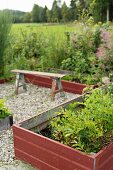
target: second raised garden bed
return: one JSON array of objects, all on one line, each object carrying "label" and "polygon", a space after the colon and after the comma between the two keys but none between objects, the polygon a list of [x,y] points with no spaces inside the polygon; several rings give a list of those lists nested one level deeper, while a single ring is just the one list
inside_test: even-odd
[{"label": "second raised garden bed", "polygon": [[[34,75],[25,74],[25,76],[26,82],[31,83],[35,85],[37,85],[43,87],[51,88],[52,82],[52,80],[51,79],[47,77],[43,77]],[[63,80],[62,81],[63,90],[67,92],[79,94],[82,94],[82,91],[86,86],[87,85],[73,82],[71,82]]]}]

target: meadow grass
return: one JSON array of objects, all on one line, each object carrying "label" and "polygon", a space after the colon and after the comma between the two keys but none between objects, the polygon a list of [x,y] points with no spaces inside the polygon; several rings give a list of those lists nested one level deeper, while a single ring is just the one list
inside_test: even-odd
[{"label": "meadow grass", "polygon": [[47,37],[51,37],[51,35],[54,35],[55,39],[58,39],[59,41],[59,38],[63,40],[66,38],[65,33],[66,32],[77,32],[79,31],[79,27],[78,27],[73,24],[13,24],[11,32],[15,35],[17,36],[15,37],[21,37],[22,34],[20,33],[25,32],[28,34],[32,32],[37,33],[37,35],[39,35],[43,34],[43,36]]}]

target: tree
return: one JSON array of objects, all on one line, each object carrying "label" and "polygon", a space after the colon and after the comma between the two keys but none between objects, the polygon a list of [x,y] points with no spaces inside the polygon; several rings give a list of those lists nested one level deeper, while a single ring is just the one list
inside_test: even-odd
[{"label": "tree", "polygon": [[31,12],[32,16],[32,22],[39,22],[39,13],[38,15],[39,6],[36,4],[35,3]]},{"label": "tree", "polygon": [[32,22],[42,22],[42,16],[43,8],[39,6],[36,4],[35,3],[31,12],[31,17],[32,15],[31,19],[32,17]]},{"label": "tree", "polygon": [[47,17],[47,22],[52,22],[52,14],[51,10],[47,9],[46,13]]},{"label": "tree", "polygon": [[5,10],[6,11],[1,11],[0,14],[0,75],[1,77],[4,73],[4,69],[5,63],[4,58],[4,54],[7,44],[8,37],[11,26],[11,21],[12,23],[11,17],[9,12]]},{"label": "tree", "polygon": [[9,12],[12,17],[12,21],[15,23],[22,23],[23,22],[23,18],[25,14],[26,13],[21,11],[15,10],[7,10],[5,11]]},{"label": "tree", "polygon": [[47,22],[47,11],[48,9],[46,5],[42,12],[42,22]]},{"label": "tree", "polygon": [[70,19],[73,21],[77,19],[77,10],[76,1],[78,0],[71,0],[70,5]]},{"label": "tree", "polygon": [[51,11],[52,13],[52,21],[55,22],[59,22],[61,18],[61,12],[60,8],[57,3],[59,3],[55,0],[53,2],[53,3]]},{"label": "tree", "polygon": [[57,4],[61,9],[62,4],[61,6],[61,0],[57,0]]},{"label": "tree", "polygon": [[[112,20],[113,16],[112,9],[113,5],[113,1],[111,0],[96,0],[95,9],[94,13],[94,17],[96,21],[108,21]],[[90,0],[90,4],[92,1],[93,0]]]},{"label": "tree", "polygon": [[83,0],[79,0],[81,4],[83,9],[86,8],[86,3],[89,1],[87,0],[88,1]]},{"label": "tree", "polygon": [[98,0],[98,3],[106,9],[106,20],[107,22],[110,21],[110,7],[113,3],[113,1],[111,0]]},{"label": "tree", "polygon": [[65,2],[64,0],[64,2],[61,9],[62,18],[63,22],[64,22],[68,21],[68,17],[69,13],[68,12],[68,8]]},{"label": "tree", "polygon": [[31,14],[32,13],[29,12],[25,13],[22,19],[24,23],[30,23],[31,21]]}]

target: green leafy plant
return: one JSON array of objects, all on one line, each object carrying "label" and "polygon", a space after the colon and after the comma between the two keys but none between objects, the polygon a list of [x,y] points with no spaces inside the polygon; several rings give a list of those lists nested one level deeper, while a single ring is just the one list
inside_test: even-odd
[{"label": "green leafy plant", "polygon": [[11,115],[11,113],[7,106],[5,104],[5,100],[4,99],[0,99],[0,119],[2,119],[10,115]]},{"label": "green leafy plant", "polygon": [[[103,89],[104,90],[98,89],[94,90],[91,95],[86,96],[86,97],[82,103],[76,103],[70,105],[68,109],[64,110],[63,109],[57,114],[61,115],[57,117],[52,119],[50,124],[52,124],[50,126],[52,130],[52,138],[62,143],[67,145],[85,152],[91,153],[92,151],[93,153],[97,152],[103,147],[109,143],[113,141],[113,121],[112,123],[113,117],[113,99],[112,94],[113,90],[113,86],[112,85],[107,88]],[[78,107],[78,104],[81,106],[83,107]]]}]

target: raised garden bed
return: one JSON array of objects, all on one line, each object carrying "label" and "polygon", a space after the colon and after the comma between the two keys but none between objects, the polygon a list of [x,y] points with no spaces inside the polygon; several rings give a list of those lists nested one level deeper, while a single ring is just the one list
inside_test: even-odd
[{"label": "raised garden bed", "polygon": [[[6,98],[6,103],[8,107],[9,107],[13,114],[13,116],[14,122],[18,124],[20,122],[36,115],[37,114],[41,113],[43,111],[47,110],[48,108],[52,108],[62,103],[71,100],[69,99],[73,99],[78,96],[80,96],[78,94],[74,94],[66,93],[66,97],[60,97],[60,95],[58,94],[56,94],[55,99],[56,100],[51,102],[50,93],[50,89],[45,88],[42,88],[45,87],[44,82],[44,80],[46,85],[46,83],[46,82],[43,76],[42,82],[43,80],[43,87],[40,84],[35,84],[42,87],[40,87],[34,86],[32,84],[28,83],[27,86],[27,91],[26,93],[22,93],[19,95],[14,95],[14,90],[15,82],[11,83],[9,83],[1,84],[0,89],[1,92],[0,97],[2,98]],[[0,136],[1,140],[1,154],[0,159],[3,165],[4,164],[9,164],[7,165],[13,164],[15,167],[15,165],[18,161],[17,159],[15,163],[14,156],[14,154],[12,136],[12,128],[8,128],[10,129],[4,131]],[[38,79],[39,81],[39,78],[35,79],[37,80]],[[10,147],[10,151],[9,153],[9,149]],[[32,76],[31,79],[29,80],[32,80]],[[51,88],[51,83],[50,86]]]},{"label": "raised garden bed", "polygon": [[[48,124],[48,120],[52,117],[57,115],[53,114],[60,109],[62,107],[66,107],[71,103],[69,102],[74,102],[75,100],[82,101],[82,96],[71,101],[55,108],[42,113],[37,116],[31,118],[17,125],[13,125],[14,143],[15,155],[17,159],[23,160],[42,170],[49,169],[58,169],[62,170],[69,169],[69,170],[73,169],[86,170],[84,169],[95,170],[112,170],[113,168],[113,161],[112,163],[113,155],[113,144],[111,144],[103,149],[99,152],[96,154],[90,155],[71,148],[60,143],[43,136],[35,133],[38,130],[36,129],[41,130],[45,128]],[[49,78],[45,78],[43,77],[26,75],[26,81],[39,86],[51,88],[51,81]],[[62,81],[62,83],[64,82],[63,87],[65,91],[82,94],[82,89],[87,86],[76,83],[72,83],[67,81]]]},{"label": "raised garden bed", "polygon": [[13,125],[13,116],[9,116],[5,118],[0,120],[0,131],[5,130],[9,128]]},{"label": "raised garden bed", "polygon": [[5,130],[12,126],[13,124],[13,117],[11,112],[8,108],[5,103],[5,100],[4,99],[0,99],[0,131]]},{"label": "raised garden bed", "polygon": [[77,150],[53,140],[43,136],[39,134],[34,133],[33,131],[38,131],[43,129],[47,126],[49,122],[48,120],[52,117],[56,116],[55,113],[57,110],[58,112],[61,107],[65,107],[64,108],[69,106],[70,102],[72,103],[77,100],[78,101],[82,101],[83,99],[81,96],[69,102],[50,110],[46,111],[39,115],[21,123],[21,124],[13,126],[14,141],[15,155],[17,159],[23,160],[42,170],[57,170],[57,169],[61,170],[65,170],[67,169],[72,170],[76,169],[81,170],[112,170],[113,168],[113,145],[112,143],[105,147],[97,153],[90,155],[92,154],[87,154]]},{"label": "raised garden bed", "polygon": [[[52,80],[50,79],[51,78],[38,76],[26,74],[25,76],[26,82],[31,83],[35,85],[37,85],[43,87],[51,88]],[[84,84],[83,84],[72,82],[67,81],[63,80],[62,79],[63,90],[67,92],[79,94],[82,94],[82,90],[87,86]]]},{"label": "raised garden bed", "polygon": [[14,78],[10,77],[12,78],[6,78],[2,79],[4,78],[0,79],[0,84],[3,84],[8,82],[12,80]]},{"label": "raised garden bed", "polygon": [[[47,77],[40,76],[36,75],[25,74],[25,79],[27,83],[29,83],[43,87],[50,88],[51,88],[52,84],[52,82],[51,78]],[[67,92],[79,94],[82,94],[82,91],[87,85],[79,83],[73,82],[62,80],[63,90]],[[12,78],[0,79],[0,84],[6,83],[12,80],[13,79],[14,81],[14,77]]]}]

